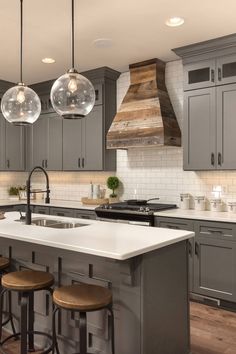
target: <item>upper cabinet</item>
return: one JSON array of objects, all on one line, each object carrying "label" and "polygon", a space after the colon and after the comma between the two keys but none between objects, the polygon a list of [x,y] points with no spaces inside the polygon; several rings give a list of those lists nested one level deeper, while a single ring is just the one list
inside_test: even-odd
[{"label": "upper cabinet", "polygon": [[174,50],[176,54],[183,58],[184,81],[184,117],[183,132],[184,170],[225,170],[236,169],[236,158],[234,152],[236,148],[236,142],[235,138],[236,124],[235,116],[236,108],[236,35],[231,35],[225,37],[180,48]]},{"label": "upper cabinet", "polygon": [[215,59],[203,60],[198,61],[200,62],[194,63],[186,64],[184,68],[184,91],[208,87],[225,84],[234,83],[236,82],[236,54],[234,55],[223,56]]},{"label": "upper cabinet", "polygon": [[95,105],[91,112],[85,117],[80,119],[70,120],[62,119],[53,111],[50,100],[50,90],[54,81],[49,81],[37,84],[31,86],[37,92],[40,97],[42,106],[42,112],[40,117],[33,126],[29,130],[27,143],[28,161],[28,169],[37,165],[41,166],[48,170],[81,171],[102,171],[107,170],[111,171],[116,169],[116,151],[106,150],[106,134],[116,113],[116,81],[120,74],[116,71],[106,67],[81,73],[85,76],[92,82],[95,90]]}]

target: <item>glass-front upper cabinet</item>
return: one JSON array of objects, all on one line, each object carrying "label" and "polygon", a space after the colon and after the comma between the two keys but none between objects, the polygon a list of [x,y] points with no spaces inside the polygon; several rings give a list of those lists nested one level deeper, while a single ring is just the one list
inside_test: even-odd
[{"label": "glass-front upper cabinet", "polygon": [[222,84],[235,83],[236,81],[236,55],[234,54],[235,55],[230,55],[221,57],[217,59],[217,84]]},{"label": "glass-front upper cabinet", "polygon": [[185,91],[195,89],[208,87],[215,86],[216,75],[216,63],[215,59],[211,59],[209,60],[205,60],[194,63],[188,64],[184,66],[184,89]]}]

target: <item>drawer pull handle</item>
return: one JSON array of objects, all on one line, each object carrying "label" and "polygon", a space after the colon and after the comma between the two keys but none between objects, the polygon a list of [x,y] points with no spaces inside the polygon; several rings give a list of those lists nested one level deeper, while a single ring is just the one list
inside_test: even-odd
[{"label": "drawer pull handle", "polygon": [[218,153],[218,165],[221,166],[222,164],[222,157],[221,153]]},{"label": "drawer pull handle", "polygon": [[215,164],[215,157],[214,153],[211,153],[211,165],[214,166]]},{"label": "drawer pull handle", "polygon": [[215,70],[213,69],[211,69],[211,80],[214,84],[215,80]]},{"label": "drawer pull handle", "polygon": [[195,244],[195,254],[198,258],[199,256],[199,246],[197,242]]},{"label": "drawer pull handle", "polygon": [[189,253],[189,254],[192,258],[192,245],[190,241],[188,241]]},{"label": "drawer pull handle", "polygon": [[217,234],[221,234],[224,233],[220,230],[214,230],[208,229],[209,234],[210,233]]},{"label": "drawer pull handle", "polygon": [[222,79],[222,72],[221,68],[218,68],[218,80],[221,81]]}]

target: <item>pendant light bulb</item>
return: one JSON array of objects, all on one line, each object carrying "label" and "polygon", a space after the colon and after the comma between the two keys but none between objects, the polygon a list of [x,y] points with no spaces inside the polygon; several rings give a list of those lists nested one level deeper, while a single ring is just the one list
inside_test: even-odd
[{"label": "pendant light bulb", "polygon": [[41,103],[39,98],[37,94],[30,88],[26,86],[22,83],[22,79],[23,65],[22,66],[23,58],[23,0],[20,0],[20,38],[20,83],[6,91],[2,98],[1,103],[1,107],[2,113],[6,120],[10,123],[17,125],[26,125],[33,124],[38,118],[41,112]]},{"label": "pendant light bulb", "polygon": [[16,98],[19,103],[22,104],[25,100],[25,95],[23,90],[21,89],[19,89],[18,93]]},{"label": "pendant light bulb", "polygon": [[77,84],[76,79],[75,77],[71,77],[69,82],[68,87],[69,91],[73,94],[78,88]]},{"label": "pendant light bulb", "polygon": [[89,114],[93,108],[95,103],[95,91],[93,86],[91,82],[85,77],[77,72],[74,68],[74,0],[72,0],[72,22],[71,33],[72,45],[71,47],[72,51],[71,55],[72,59],[72,68],[68,72],[57,79],[54,83],[51,90],[51,102],[54,109],[59,115],[66,119],[75,119],[82,118]]}]

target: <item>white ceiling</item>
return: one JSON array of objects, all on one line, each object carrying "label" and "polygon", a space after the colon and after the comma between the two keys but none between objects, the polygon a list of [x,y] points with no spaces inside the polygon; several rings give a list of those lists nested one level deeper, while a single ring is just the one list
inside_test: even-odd
[{"label": "white ceiling", "polygon": [[[168,61],[176,59],[175,55],[171,52],[171,48],[189,44],[229,34],[236,32],[236,0],[228,0],[224,1],[214,0],[197,1],[191,0],[76,0],[76,56],[77,68],[81,71],[107,65],[121,71],[127,70],[128,64],[155,57]],[[24,0],[25,16],[24,73],[24,83],[33,83],[57,77],[70,67],[70,0]],[[9,81],[18,81],[19,21],[19,8],[20,0],[0,0],[0,78]],[[185,23],[182,27],[170,28],[165,25],[165,20],[172,16],[180,16],[185,18]],[[104,37],[112,39],[113,45],[109,48],[96,48],[93,44],[93,40]],[[56,59],[56,64],[48,65],[41,63],[42,57],[52,57]]]}]

